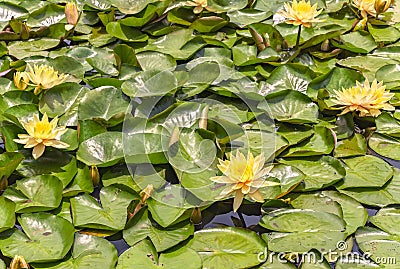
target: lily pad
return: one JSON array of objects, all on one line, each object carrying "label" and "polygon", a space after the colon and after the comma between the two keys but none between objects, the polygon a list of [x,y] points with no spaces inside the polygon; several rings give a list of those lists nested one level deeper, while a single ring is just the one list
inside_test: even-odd
[{"label": "lily pad", "polygon": [[262,241],[256,233],[238,228],[226,227],[228,228],[217,228],[200,230],[195,233],[192,241],[190,242],[189,247],[197,252],[201,257],[203,261],[203,268],[217,269],[227,267],[235,269],[250,267],[255,266],[261,263],[258,258],[258,253],[266,253],[267,249],[266,243]]},{"label": "lily pad", "polygon": [[[168,269],[178,269],[182,267],[182,264],[188,263],[185,266],[189,269],[199,269],[203,268],[201,259],[198,254],[194,251],[186,247],[179,248],[179,249],[163,253],[158,257],[157,251],[149,240],[145,239],[146,240],[141,241],[125,252],[121,255],[117,265],[117,269],[133,269],[138,268],[161,269],[163,268]],[[190,259],[190,263],[186,262]]]},{"label": "lily pad", "polygon": [[268,243],[270,250],[282,252],[306,252],[314,248],[323,251],[327,249],[335,249],[337,243],[345,238],[345,221],[335,214],[307,209],[279,209],[268,213],[262,218],[260,225],[276,232],[269,233],[262,236]]},{"label": "lily pad", "polygon": [[128,223],[127,227],[123,232],[123,236],[125,240],[128,244],[132,246],[145,238],[149,238],[152,242],[156,248],[157,252],[161,252],[174,246],[185,240],[194,233],[194,225],[190,223],[183,223],[166,228],[159,228],[153,225],[149,217],[147,209],[137,213],[132,220]]},{"label": "lily pad", "polygon": [[72,256],[68,260],[56,263],[38,264],[33,264],[34,268],[41,269],[47,268],[50,269],[62,269],[77,268],[88,269],[94,266],[100,267],[106,269],[114,269],[117,262],[117,251],[113,244],[102,238],[94,236],[76,233],[75,235],[75,239],[72,250]]},{"label": "lily pad", "polygon": [[382,230],[388,233],[396,235],[400,235],[400,231],[397,224],[400,217],[400,211],[398,207],[394,206],[388,206],[390,207],[385,207],[379,210],[376,215],[370,217],[370,222]]},{"label": "lily pad", "polygon": [[381,261],[385,261],[385,268],[396,268],[400,265],[399,256],[400,242],[396,236],[390,234],[371,227],[363,227],[358,229],[356,234],[356,238],[359,246],[362,251],[369,254],[371,260],[375,261],[377,263],[381,263]]},{"label": "lily pad", "polygon": [[300,159],[283,159],[278,162],[285,164],[293,166],[300,170],[306,177],[304,178],[305,188],[307,190],[312,190],[317,189],[334,184],[346,175],[345,169],[340,162],[336,159],[329,156],[325,156],[321,157],[311,157]]},{"label": "lily pad", "polygon": [[73,222],[76,227],[109,230],[120,230],[124,229],[127,217],[127,209],[132,200],[136,198],[136,196],[111,186],[109,187],[105,187],[100,190],[100,197],[101,205],[96,201],[97,200],[86,193],[71,199],[71,205]]},{"label": "lily pad", "polygon": [[[346,175],[343,182],[340,182],[337,186],[342,189],[348,188],[359,187],[382,187],[393,175],[393,170],[391,166],[387,163],[381,159],[370,155],[365,155],[367,156],[355,157],[341,160],[345,163]],[[379,174],[375,173],[379,170]]]},{"label": "lily pad", "polygon": [[3,216],[0,222],[0,232],[13,228],[16,220],[15,213],[15,203],[12,201],[1,195],[0,200],[0,212],[1,216]]},{"label": "lily pad", "polygon": [[16,212],[19,213],[46,211],[57,208],[61,204],[63,184],[57,177],[50,175],[41,175],[19,180],[17,181],[15,186],[11,186],[4,192],[3,196],[15,202],[16,204]]},{"label": "lily pad", "polygon": [[312,102],[307,96],[297,91],[290,90],[281,92],[276,95],[274,94],[267,98],[268,108],[263,103],[259,108],[270,113],[276,120],[289,123],[302,123],[300,124],[308,123],[312,123],[317,121],[318,113],[318,109],[317,105]]},{"label": "lily pad", "polygon": [[49,262],[63,259],[70,249],[73,243],[74,237],[74,227],[70,222],[60,217],[46,213],[33,213],[31,214],[23,214],[18,219],[23,231],[16,229],[10,230],[0,235],[0,249],[5,256],[13,258],[16,255],[22,255],[28,263],[35,262]]}]

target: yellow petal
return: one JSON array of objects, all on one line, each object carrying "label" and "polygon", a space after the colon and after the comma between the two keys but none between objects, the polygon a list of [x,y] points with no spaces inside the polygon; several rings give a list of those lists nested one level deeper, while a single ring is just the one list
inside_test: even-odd
[{"label": "yellow petal", "polygon": [[243,200],[244,194],[240,191],[242,190],[237,190],[235,194],[235,196],[233,204],[233,211],[236,212],[239,208]]},{"label": "yellow petal", "polygon": [[33,148],[32,155],[35,158],[33,159],[37,159],[43,155],[45,148],[45,146],[41,143],[37,145]]},{"label": "yellow petal", "polygon": [[262,194],[258,190],[256,191],[248,194],[250,198],[257,202],[264,202],[264,198]]}]

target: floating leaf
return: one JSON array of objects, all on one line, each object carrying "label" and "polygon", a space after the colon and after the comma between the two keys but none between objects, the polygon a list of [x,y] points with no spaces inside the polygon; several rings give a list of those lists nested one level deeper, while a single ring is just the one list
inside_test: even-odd
[{"label": "floating leaf", "polygon": [[16,220],[15,213],[15,203],[12,201],[1,195],[0,200],[0,213],[2,217],[0,221],[0,232],[13,228]]},{"label": "floating leaf", "polygon": [[246,230],[238,228],[227,227],[227,228],[204,229],[196,232],[193,239],[190,243],[189,247],[197,252],[202,257],[203,263],[203,268],[212,268],[214,269],[228,267],[234,269],[245,268],[255,266],[261,263],[261,262],[258,258],[259,253],[265,253],[266,255],[267,248],[266,244],[262,241],[256,233]]},{"label": "floating leaf", "polygon": [[16,203],[16,212],[21,213],[45,211],[57,208],[61,204],[63,186],[61,182],[57,177],[49,175],[41,175],[19,180],[17,181],[15,186],[8,187],[2,196],[6,197]]},{"label": "floating leaf", "polygon": [[64,269],[73,268],[88,269],[94,266],[100,267],[106,269],[114,269],[117,262],[117,251],[112,243],[109,242],[105,239],[95,236],[88,235],[76,233],[74,244],[72,250],[72,256],[68,260],[56,263],[38,264],[34,264],[34,268],[41,269],[47,268],[50,269]]},{"label": "floating leaf", "polygon": [[72,212],[73,222],[76,227],[110,230],[120,230],[124,229],[127,217],[127,207],[135,197],[134,195],[110,186],[111,187],[105,187],[100,190],[100,197],[101,205],[96,201],[97,200],[86,193],[75,197],[70,200]]},{"label": "floating leaf", "polygon": [[183,223],[166,228],[159,228],[153,225],[149,218],[147,210],[143,210],[136,214],[132,220],[128,223],[127,227],[123,232],[123,236],[125,240],[128,244],[132,246],[145,238],[149,238],[152,242],[156,248],[157,252],[161,252],[174,246],[185,240],[194,233],[194,225],[190,223]]},{"label": "floating leaf", "polygon": [[24,257],[28,263],[35,262],[49,262],[63,259],[70,249],[73,243],[74,237],[74,227],[70,222],[62,218],[46,213],[33,213],[31,214],[22,214],[18,220],[21,226],[23,231],[16,229],[10,230],[0,235],[0,249],[5,256],[12,257],[16,255],[20,255]]}]

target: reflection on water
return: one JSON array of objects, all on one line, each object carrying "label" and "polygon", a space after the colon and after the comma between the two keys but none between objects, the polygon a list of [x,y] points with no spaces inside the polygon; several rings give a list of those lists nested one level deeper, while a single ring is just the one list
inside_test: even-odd
[{"label": "reflection on water", "polygon": [[[209,228],[220,227],[221,225],[226,226],[235,226],[234,222],[233,222],[232,218],[240,218],[239,214],[232,211],[228,213],[217,215],[208,223],[203,226],[203,228]],[[260,215],[257,216],[249,215],[242,214],[243,219],[245,222],[245,227],[257,225],[261,219],[262,216]]]},{"label": "reflection on water", "polygon": [[126,243],[124,239],[121,238],[121,239],[114,241],[110,241],[116,248],[118,252],[118,256],[122,254],[125,251],[131,247]]}]

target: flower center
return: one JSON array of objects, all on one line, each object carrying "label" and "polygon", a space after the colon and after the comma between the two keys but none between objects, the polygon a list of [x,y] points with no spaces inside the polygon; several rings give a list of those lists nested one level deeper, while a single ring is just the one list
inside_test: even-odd
[{"label": "flower center", "polygon": [[37,122],[34,128],[34,137],[37,139],[51,139],[52,137],[52,127],[50,123],[38,122]]}]

